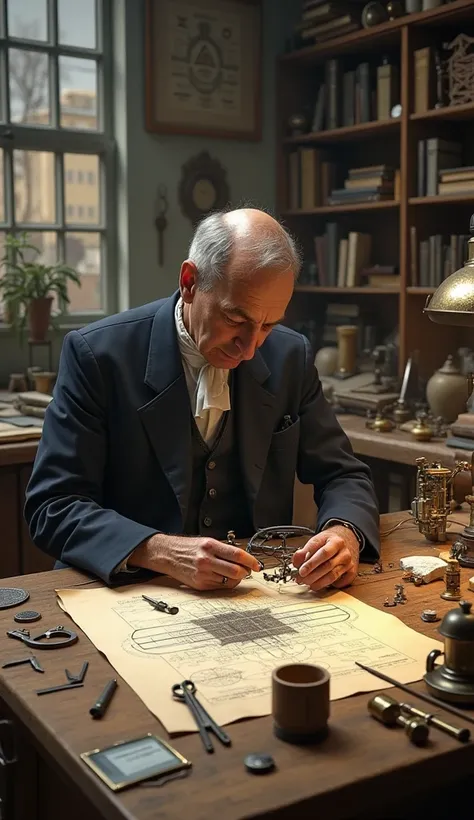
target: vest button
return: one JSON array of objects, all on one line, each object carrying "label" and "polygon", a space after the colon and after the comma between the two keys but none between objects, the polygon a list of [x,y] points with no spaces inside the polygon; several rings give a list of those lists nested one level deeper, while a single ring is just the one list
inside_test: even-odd
[{"label": "vest button", "polygon": [[214,469],[216,465],[215,461],[212,461],[212,460],[208,462],[207,466],[209,470],[213,470]]},{"label": "vest button", "polygon": [[211,498],[215,498],[217,495],[217,491],[215,488],[211,488],[208,493]]},{"label": "vest button", "polygon": [[206,527],[210,527],[212,524],[212,520],[210,517],[206,516],[203,521],[203,522]]}]

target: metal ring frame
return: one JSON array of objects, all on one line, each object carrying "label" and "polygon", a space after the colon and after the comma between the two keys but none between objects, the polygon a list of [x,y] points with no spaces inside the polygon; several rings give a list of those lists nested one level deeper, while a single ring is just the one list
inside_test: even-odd
[{"label": "metal ring frame", "polygon": [[[258,555],[275,558],[279,565],[273,573],[263,573],[264,580],[276,583],[286,583],[294,578],[297,573],[291,566],[292,556],[299,547],[287,545],[287,539],[306,535],[311,537],[315,535],[315,531],[307,527],[301,526],[281,526],[277,525],[259,529],[250,539],[247,545],[247,551],[259,560]],[[268,544],[269,540],[279,539],[280,543],[275,545]]]}]

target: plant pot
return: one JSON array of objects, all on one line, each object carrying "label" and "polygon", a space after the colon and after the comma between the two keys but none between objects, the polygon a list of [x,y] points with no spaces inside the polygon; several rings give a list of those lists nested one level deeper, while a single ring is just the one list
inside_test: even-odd
[{"label": "plant pot", "polygon": [[50,324],[52,301],[53,297],[42,297],[33,300],[29,303],[28,308],[29,337],[32,342],[45,342]]}]

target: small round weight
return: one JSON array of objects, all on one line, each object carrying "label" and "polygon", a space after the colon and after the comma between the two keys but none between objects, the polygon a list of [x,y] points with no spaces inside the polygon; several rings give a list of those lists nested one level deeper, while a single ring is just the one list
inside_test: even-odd
[{"label": "small round weight", "polygon": [[0,609],[8,608],[14,606],[21,604],[28,600],[30,596],[28,592],[20,588],[0,588]]},{"label": "small round weight", "polygon": [[40,620],[42,616],[39,612],[32,610],[25,610],[20,612],[19,612],[14,615],[14,620],[19,623],[24,622],[32,622]]},{"label": "small round weight", "polygon": [[275,762],[271,755],[264,753],[254,753],[246,756],[244,760],[244,764],[248,771],[254,774],[261,774],[271,772],[275,767]]},{"label": "small round weight", "polygon": [[440,620],[435,610],[431,610],[427,609],[429,610],[424,610],[421,615],[421,619],[426,622],[435,622],[439,620]]}]

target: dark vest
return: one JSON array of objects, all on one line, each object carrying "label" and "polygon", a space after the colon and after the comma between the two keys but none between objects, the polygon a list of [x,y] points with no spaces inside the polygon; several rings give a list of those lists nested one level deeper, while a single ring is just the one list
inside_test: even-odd
[{"label": "dark vest", "polygon": [[237,537],[247,537],[253,535],[254,529],[247,499],[243,485],[238,448],[238,442],[236,426],[236,415],[233,409],[235,403],[233,400],[231,409],[223,414],[218,433],[210,448],[200,434],[193,417],[191,415],[193,461],[192,480],[184,531],[185,535],[209,536],[219,540],[224,540],[229,530],[233,530]]}]

